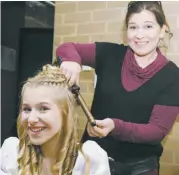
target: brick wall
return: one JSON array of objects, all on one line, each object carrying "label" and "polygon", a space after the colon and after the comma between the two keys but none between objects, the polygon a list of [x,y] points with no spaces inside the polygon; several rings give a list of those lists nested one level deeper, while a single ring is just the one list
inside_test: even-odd
[{"label": "brick wall", "polygon": [[[83,42],[106,41],[121,43],[123,38],[122,28],[123,20],[125,16],[126,11],[127,1],[106,2],[106,1],[87,2],[77,1],[66,2],[60,1],[56,2],[55,13],[54,40],[54,47],[53,56],[55,59],[55,51],[56,47],[60,44],[68,41],[77,42]],[[167,138],[164,142],[164,153],[161,159],[161,175],[179,175],[179,118],[178,118],[172,130]],[[179,64],[179,14],[178,10],[179,2],[163,2],[164,11],[165,11],[168,22],[171,27],[174,36],[170,42],[170,47],[167,53],[168,58],[174,61],[178,66]],[[82,94],[87,102],[88,106],[90,107],[92,101],[94,89],[93,87],[94,81],[94,70],[90,71],[83,71],[81,74],[80,85]],[[80,115],[79,130],[81,134],[85,126],[86,120],[82,111],[79,108],[78,113]]]}]

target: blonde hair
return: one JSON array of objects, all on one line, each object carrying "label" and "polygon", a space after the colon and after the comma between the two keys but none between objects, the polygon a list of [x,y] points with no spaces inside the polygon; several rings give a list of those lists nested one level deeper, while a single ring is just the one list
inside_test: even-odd
[{"label": "blonde hair", "polygon": [[[34,86],[42,86],[57,87],[59,91],[58,98],[58,105],[62,112],[62,127],[59,134],[60,142],[60,146],[58,154],[56,160],[57,160],[52,169],[54,174],[63,175],[71,175],[77,157],[78,149],[78,143],[77,122],[78,118],[75,113],[76,101],[72,93],[68,89],[68,84],[65,75],[61,73],[59,68],[54,66],[47,65],[43,67],[43,70],[33,77],[28,79],[23,86],[21,96],[23,99],[23,94],[26,88]],[[22,175],[39,175],[42,169],[42,163],[43,157],[41,153],[40,146],[31,145],[30,140],[28,135],[24,129],[21,122],[21,110],[18,118],[17,123],[18,136],[20,141],[19,146],[19,156],[18,154],[19,174]]]}]

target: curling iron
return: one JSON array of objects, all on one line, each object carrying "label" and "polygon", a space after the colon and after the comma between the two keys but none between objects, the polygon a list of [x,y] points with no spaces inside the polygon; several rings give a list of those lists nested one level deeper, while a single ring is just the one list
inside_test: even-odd
[{"label": "curling iron", "polygon": [[84,112],[87,118],[89,123],[93,126],[96,126],[96,123],[94,118],[90,112],[84,100],[79,91],[80,89],[77,85],[73,85],[69,88],[70,90],[73,94],[74,94],[77,101],[80,105]]},{"label": "curling iron", "polygon": [[[96,124],[96,122],[94,118],[88,108],[83,98],[80,93],[80,87],[74,84],[75,85],[69,86],[69,90],[74,94],[76,99],[78,103],[81,107],[87,118],[89,123],[94,127],[94,126],[98,126]],[[58,66],[61,64],[61,60],[60,57],[57,57],[57,58],[53,64],[53,65]]]}]

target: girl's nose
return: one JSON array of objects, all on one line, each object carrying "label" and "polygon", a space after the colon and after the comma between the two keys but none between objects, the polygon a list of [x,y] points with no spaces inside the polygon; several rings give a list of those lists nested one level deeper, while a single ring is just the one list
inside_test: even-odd
[{"label": "girl's nose", "polygon": [[32,111],[28,119],[28,121],[30,124],[31,125],[36,125],[34,124],[38,123],[39,119],[37,113],[33,111]]}]

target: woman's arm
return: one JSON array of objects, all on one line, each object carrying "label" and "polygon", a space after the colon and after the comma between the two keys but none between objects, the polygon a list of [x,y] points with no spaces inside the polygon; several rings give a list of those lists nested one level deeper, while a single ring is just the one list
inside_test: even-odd
[{"label": "woman's arm", "polygon": [[118,138],[121,140],[126,141],[137,143],[149,143],[153,144],[161,142],[171,129],[176,119],[176,118],[179,114],[179,85],[178,80],[179,74],[176,74],[176,81],[172,81],[174,82],[168,86],[167,87],[158,97],[155,104],[151,114],[150,120],[149,120],[148,124],[137,124],[133,123],[125,122],[121,120],[113,119],[115,124],[115,128],[111,133],[113,137]]},{"label": "woman's arm", "polygon": [[125,122],[119,119],[113,119],[113,120],[115,124],[115,128],[110,135],[120,140],[125,141],[136,143],[157,143],[161,142],[171,129],[175,121],[177,116],[179,113],[179,107],[166,106],[160,105],[155,105],[153,111],[152,110],[152,115],[148,124],[138,124],[127,122]]},{"label": "woman's arm", "polygon": [[68,42],[69,43],[60,44],[56,50],[56,56],[61,58],[61,61],[73,61],[79,63],[81,65],[86,65],[94,68],[95,64],[95,51],[96,47],[95,43],[85,44],[74,43]]}]

